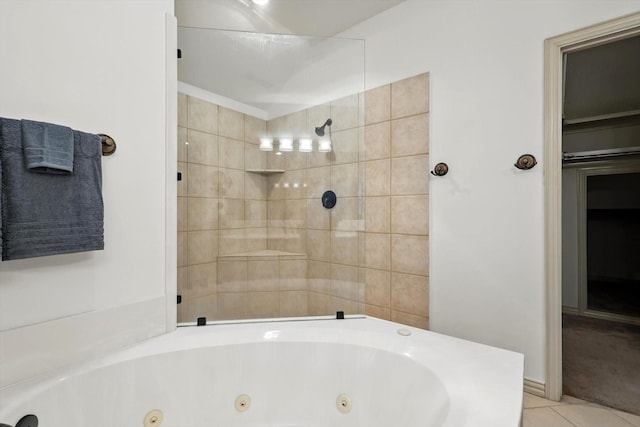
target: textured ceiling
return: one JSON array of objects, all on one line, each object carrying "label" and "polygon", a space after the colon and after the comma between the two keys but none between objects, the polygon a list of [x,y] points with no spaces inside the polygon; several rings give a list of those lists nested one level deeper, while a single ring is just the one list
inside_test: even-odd
[{"label": "textured ceiling", "polygon": [[250,0],[176,0],[175,7],[179,27],[178,44],[183,53],[178,72],[180,81],[266,112],[264,116],[272,118],[349,94],[364,90],[364,41],[333,37],[351,27],[400,3],[404,0],[272,0],[265,6],[254,5]]},{"label": "textured ceiling", "polygon": [[175,8],[179,26],[185,26],[246,31],[325,37],[334,36],[353,26],[402,2],[404,0],[272,0],[265,6],[256,5],[250,0],[175,0]]}]

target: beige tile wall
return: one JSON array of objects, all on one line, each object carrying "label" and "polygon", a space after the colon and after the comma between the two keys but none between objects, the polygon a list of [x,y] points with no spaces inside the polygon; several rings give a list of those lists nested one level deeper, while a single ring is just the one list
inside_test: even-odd
[{"label": "beige tile wall", "polygon": [[429,252],[428,236],[429,202],[428,190],[429,102],[429,74],[422,74],[417,76],[373,89],[365,93],[365,236],[365,256],[364,271],[366,314],[425,328],[429,327]]},{"label": "beige tile wall", "polygon": [[266,122],[197,98],[179,94],[178,139],[178,169],[184,177],[178,184],[178,291],[184,301],[178,307],[178,321],[192,321],[199,317],[211,319],[253,317],[267,313],[271,314],[269,305],[257,304],[256,290],[250,289],[249,264],[248,258],[227,258],[223,256],[267,249],[267,183],[263,176],[245,172],[245,169],[264,169],[267,157],[258,148],[259,137],[266,133]]},{"label": "beige tile wall", "polygon": [[[228,319],[303,316],[308,315],[307,259],[303,240],[296,236],[304,235],[306,194],[296,187],[291,189],[292,198],[285,203],[285,197],[268,211],[267,196],[268,180],[266,175],[246,171],[246,169],[266,169],[266,154],[258,149],[258,139],[266,134],[266,122],[196,98],[179,94],[178,168],[184,178],[178,184],[178,290],[184,301],[178,307],[178,321],[194,321],[198,316],[210,319]],[[268,213],[272,223],[279,225],[284,232],[283,237],[271,236],[274,242],[283,242],[283,250],[267,252],[267,237]],[[299,156],[286,162],[292,171],[291,178],[303,182],[304,168],[297,168],[306,158]]]},{"label": "beige tile wall", "polygon": [[[216,319],[254,318],[332,314],[339,309],[349,313],[363,313],[428,329],[428,134],[429,74],[414,77],[272,120],[267,122],[184,95],[179,95],[179,170],[184,173],[178,192],[178,285],[184,301],[179,307],[179,321],[191,321],[200,316]],[[313,129],[332,117],[332,153],[319,153]],[[287,136],[295,138],[294,151],[277,156],[277,138]],[[330,188],[339,196],[335,209],[327,210],[321,206],[321,194]],[[275,137],[274,152],[265,153],[258,150],[258,140],[263,134]],[[311,137],[314,141],[313,153],[297,152],[297,139],[301,137]],[[244,172],[248,169],[285,169],[283,173],[265,175]],[[266,250],[266,256],[247,256],[247,252]]]},{"label": "beige tile wall", "polygon": [[[363,95],[353,95],[269,121],[267,125],[267,133],[276,139],[280,137],[294,137],[296,150],[299,137],[313,138],[314,151],[310,153],[290,152],[277,155],[277,142],[273,152],[267,153],[267,167],[273,169],[285,169],[285,174],[270,176],[267,189],[268,249],[307,254],[308,258],[307,271],[309,293],[307,299],[308,315],[328,315],[340,310],[348,314],[364,313],[364,286],[359,274],[359,268],[362,262],[362,243],[364,227],[364,208],[362,204],[363,186],[362,163],[364,159],[363,147],[364,127]],[[330,117],[333,121],[331,129],[326,128],[327,136],[331,136],[333,150],[330,154],[317,152],[318,137],[314,132],[315,127],[322,125]],[[327,190],[333,190],[338,196],[338,203],[334,209],[328,210],[321,205],[321,196]]]}]

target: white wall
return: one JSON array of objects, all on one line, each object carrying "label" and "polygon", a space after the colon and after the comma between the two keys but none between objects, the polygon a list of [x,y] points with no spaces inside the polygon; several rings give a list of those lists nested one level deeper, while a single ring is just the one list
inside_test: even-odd
[{"label": "white wall", "polygon": [[175,251],[175,245],[165,247],[165,232],[168,221],[166,212],[167,176],[165,140],[167,129],[165,14],[173,14],[172,0],[94,1],[44,1],[0,0],[0,117],[25,118],[63,124],[82,131],[110,134],[119,146],[114,156],[103,158],[103,193],[105,208],[105,250],[101,251],[4,262],[0,263],[0,386],[76,361],[88,356],[163,332],[167,329],[165,295],[165,251]]},{"label": "white wall", "polygon": [[[525,377],[540,382],[545,381],[545,314],[543,190],[543,41],[547,38],[640,10],[639,1],[594,1],[572,0],[555,1],[449,0],[409,0],[351,29],[343,35],[366,39],[367,87],[371,88],[426,71],[431,73],[430,163],[448,162],[451,172],[445,177],[431,179],[430,248],[430,323],[433,330],[525,353]],[[513,165],[518,157],[526,152],[535,155],[540,164],[529,172],[518,171]]]}]

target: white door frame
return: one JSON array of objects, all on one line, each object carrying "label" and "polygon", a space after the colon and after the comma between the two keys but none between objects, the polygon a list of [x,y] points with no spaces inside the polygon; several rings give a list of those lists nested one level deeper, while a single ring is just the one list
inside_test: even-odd
[{"label": "white door frame", "polygon": [[563,57],[565,53],[579,50],[640,34],[640,13],[637,13],[545,40],[544,98],[544,153],[545,231],[545,270],[546,292],[546,375],[545,394],[548,399],[560,400],[562,393],[562,269],[561,261],[562,255],[561,227],[562,217],[561,207],[562,197],[561,191],[562,183],[562,119]]}]

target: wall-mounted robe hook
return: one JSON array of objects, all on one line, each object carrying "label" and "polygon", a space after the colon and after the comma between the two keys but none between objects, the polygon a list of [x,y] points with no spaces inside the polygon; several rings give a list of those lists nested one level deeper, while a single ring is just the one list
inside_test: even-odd
[{"label": "wall-mounted robe hook", "polygon": [[537,162],[534,156],[530,154],[524,154],[519,157],[514,165],[517,168],[523,170],[528,170],[534,167],[537,163]]},{"label": "wall-mounted robe hook", "polygon": [[447,174],[449,170],[448,165],[445,163],[439,163],[437,164],[436,164],[433,171],[431,171],[431,174],[435,176],[443,176]]},{"label": "wall-mounted robe hook", "polygon": [[[38,420],[37,416],[31,414],[23,417],[15,424],[15,427],[37,427],[38,425]],[[0,427],[12,427],[11,425],[0,423]]]},{"label": "wall-mounted robe hook", "polygon": [[116,144],[114,139],[109,136],[105,134],[97,134],[101,137],[102,143],[102,155],[104,156],[108,156],[112,154],[116,151]]}]

